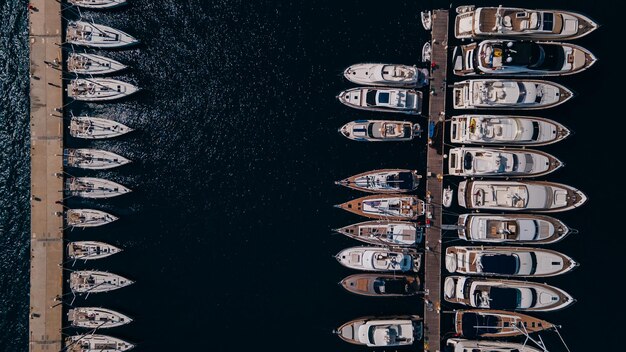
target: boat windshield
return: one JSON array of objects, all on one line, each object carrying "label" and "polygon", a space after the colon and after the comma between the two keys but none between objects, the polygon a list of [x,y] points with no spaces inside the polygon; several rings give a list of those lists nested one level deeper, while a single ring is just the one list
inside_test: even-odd
[{"label": "boat windshield", "polygon": [[514,309],[519,307],[521,302],[521,291],[515,288],[491,287],[489,295],[490,303],[489,308],[496,309]]},{"label": "boat windshield", "polygon": [[486,255],[481,257],[480,263],[482,268],[482,272],[487,273],[495,273],[503,275],[513,275],[518,273],[520,264],[518,256],[512,255],[497,254],[495,255]]},{"label": "boat windshield", "polygon": [[470,152],[466,152],[464,156],[464,169],[467,170],[471,170],[473,166],[473,156]]},{"label": "boat windshield", "polygon": [[375,90],[369,90],[366,94],[366,102],[368,106],[376,106],[376,97],[377,91]]}]

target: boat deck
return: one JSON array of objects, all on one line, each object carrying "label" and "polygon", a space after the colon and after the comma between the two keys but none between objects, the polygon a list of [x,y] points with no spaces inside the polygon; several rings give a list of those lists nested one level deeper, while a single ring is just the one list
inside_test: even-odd
[{"label": "boat deck", "polygon": [[430,140],[427,155],[427,167],[426,190],[431,199],[427,211],[427,217],[430,221],[431,226],[426,229],[424,264],[424,288],[427,292],[424,302],[424,351],[436,352],[441,350],[441,333],[440,312],[442,295],[441,291],[442,255],[442,233],[441,228],[442,220],[443,164],[444,166],[443,151],[444,132],[443,123],[445,116],[446,85],[447,69],[447,46],[449,22],[449,15],[447,10],[432,10],[432,20],[431,85],[431,93],[429,97],[429,109],[428,116],[429,124],[435,124],[434,134]]},{"label": "boat deck", "polygon": [[30,4],[33,8],[29,12],[30,74],[31,162],[31,245],[30,280],[29,352],[60,351],[62,347],[62,306],[57,298],[62,296],[63,273],[61,265],[63,258],[63,217],[56,215],[64,210],[62,205],[56,202],[62,199],[63,180],[55,175],[63,170],[62,164],[63,144],[63,124],[62,113],[54,110],[63,106],[63,95],[61,71],[46,63],[62,62],[61,42],[61,2],[41,0],[31,0]]}]

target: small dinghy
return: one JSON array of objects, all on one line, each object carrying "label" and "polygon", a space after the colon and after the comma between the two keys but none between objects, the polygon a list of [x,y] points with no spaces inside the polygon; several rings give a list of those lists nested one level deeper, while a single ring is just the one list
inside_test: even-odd
[{"label": "small dinghy", "polygon": [[423,47],[422,50],[422,61],[427,62],[427,61],[431,61],[431,57],[432,47],[430,42],[426,42]]},{"label": "small dinghy", "polygon": [[432,15],[431,11],[424,11],[420,13],[421,21],[422,24],[424,29],[427,30],[427,31],[432,29]]},{"label": "small dinghy", "polygon": [[453,199],[453,196],[454,192],[450,186],[449,186],[443,190],[443,192],[442,203],[444,207],[450,207]]}]

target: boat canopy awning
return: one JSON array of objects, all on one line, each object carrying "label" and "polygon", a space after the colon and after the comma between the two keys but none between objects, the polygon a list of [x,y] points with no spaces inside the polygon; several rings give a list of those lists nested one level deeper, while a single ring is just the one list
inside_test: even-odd
[{"label": "boat canopy awning", "polygon": [[481,256],[480,264],[483,272],[491,273],[495,273],[505,275],[513,275],[517,273],[519,269],[519,261],[517,256],[504,254],[490,254]]}]

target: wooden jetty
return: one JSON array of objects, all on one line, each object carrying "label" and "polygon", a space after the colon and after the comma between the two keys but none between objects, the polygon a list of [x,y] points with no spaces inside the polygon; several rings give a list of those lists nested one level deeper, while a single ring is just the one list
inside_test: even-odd
[{"label": "wooden jetty", "polygon": [[447,69],[448,55],[447,45],[448,37],[449,15],[448,10],[433,10],[432,15],[432,25],[431,80],[429,102],[428,123],[435,125],[433,136],[429,138],[429,144],[427,154],[427,167],[426,188],[427,196],[430,200],[427,210],[427,218],[430,224],[425,233],[424,278],[424,289],[426,292],[424,302],[424,351],[437,352],[441,350],[441,324],[440,320],[442,294],[441,290],[442,256],[442,235],[441,226],[442,222],[443,162],[443,151]]},{"label": "wooden jetty", "polygon": [[62,305],[60,301],[62,294],[63,272],[61,264],[63,259],[63,223],[61,215],[64,207],[58,201],[62,199],[62,187],[63,121],[60,109],[63,105],[62,60],[61,44],[62,40],[61,13],[61,3],[56,1],[38,0],[31,0],[29,4],[30,80],[31,159],[31,245],[29,334],[29,352],[60,351],[62,347]]}]

